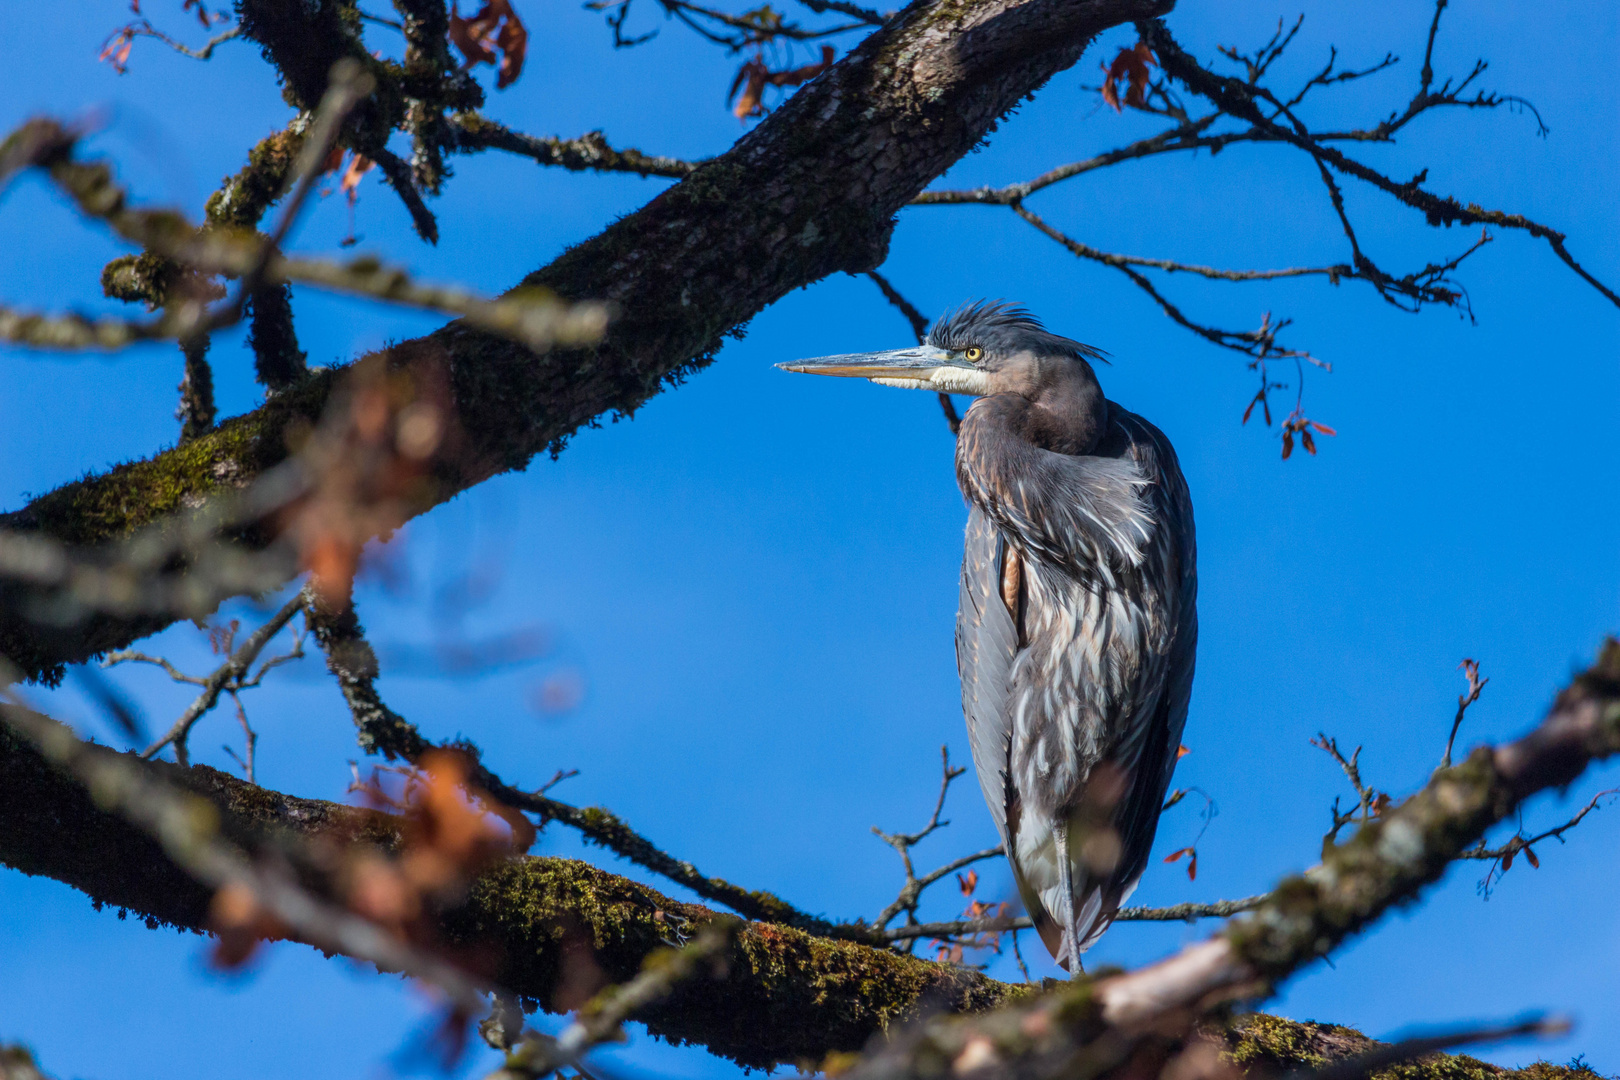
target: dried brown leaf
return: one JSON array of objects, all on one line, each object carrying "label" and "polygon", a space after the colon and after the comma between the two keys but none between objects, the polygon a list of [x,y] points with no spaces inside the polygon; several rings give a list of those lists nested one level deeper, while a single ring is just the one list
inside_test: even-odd
[{"label": "dried brown leaf", "polygon": [[[835,50],[832,46],[822,45],[820,61],[797,68],[771,72],[761,55],[757,55],[742,66],[735,77],[727,96],[727,102],[737,98],[732,112],[741,120],[764,114],[763,91],[767,85],[782,87],[800,85],[829,68],[834,62]],[[743,92],[738,96],[739,87]]]},{"label": "dried brown leaf", "polygon": [[1117,85],[1123,80],[1127,85],[1123,104],[1140,108],[1145,102],[1145,91],[1150,78],[1149,66],[1158,63],[1151,50],[1145,42],[1139,40],[1136,45],[1128,49],[1122,48],[1111,63],[1103,67],[1104,79],[1101,91],[1104,101],[1117,112],[1123,111]]},{"label": "dried brown leaf", "polygon": [[364,175],[374,167],[374,162],[363,155],[355,153],[350,160],[349,164],[342,174],[340,185],[351,205],[357,201],[358,193],[358,187]]},{"label": "dried brown leaf", "polygon": [[497,66],[497,89],[504,89],[516,81],[521,74],[526,58],[528,39],[526,28],[508,0],[485,0],[484,6],[469,18],[460,16],[458,6],[453,4],[449,22],[448,38],[464,56],[463,71],[484,63]]}]

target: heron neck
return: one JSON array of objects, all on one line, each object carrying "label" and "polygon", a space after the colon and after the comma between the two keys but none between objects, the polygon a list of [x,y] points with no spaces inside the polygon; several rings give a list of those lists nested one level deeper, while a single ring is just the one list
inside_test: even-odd
[{"label": "heron neck", "polygon": [[1034,444],[1049,451],[1069,455],[1082,455],[1092,453],[1101,439],[1107,422],[1107,402],[1090,366],[1083,361],[1069,361],[1044,376],[1021,419],[1021,433]]}]

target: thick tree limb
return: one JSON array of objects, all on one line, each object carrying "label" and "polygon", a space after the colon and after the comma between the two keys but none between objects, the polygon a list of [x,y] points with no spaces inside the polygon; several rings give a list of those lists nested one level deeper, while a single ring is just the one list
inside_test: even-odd
[{"label": "thick tree limb", "polygon": [[[1093,35],[1108,27],[1168,11],[1170,0],[986,0],[965,7],[946,0],[915,4],[786,102],[727,153],[523,281],[571,298],[607,300],[621,314],[599,346],[541,357],[460,323],[391,350],[391,363],[442,362],[448,366],[467,447],[459,474],[448,479],[443,498],[563,445],[571,433],[606,413],[627,413],[711,360],[725,334],[788,292],[839,270],[865,271],[882,261],[895,212],[984,137],[1005,113],[1054,74],[1073,64]],[[313,376],[303,384],[179,450],[66,486],[1,519],[0,527],[35,529],[63,538],[103,541],[125,535],[182,503],[207,498],[227,475],[238,485],[285,456],[283,431],[293,397],[302,414],[319,413],[332,380]],[[242,4],[243,33],[265,45],[294,95],[307,103],[319,96],[332,62],[359,49],[352,30],[337,13],[320,16],[331,47],[294,56],[270,44],[303,7],[288,0]],[[37,677],[58,675],[61,663],[81,660],[153,628],[103,621],[43,642],[15,618],[0,626],[0,649]],[[364,107],[355,123],[374,122]]]},{"label": "thick tree limb", "polygon": [[[929,1009],[983,1010],[1026,996],[1027,990],[881,948],[821,938],[781,926],[751,922],[725,954],[727,978],[698,977],[683,982],[666,998],[637,1015],[653,1033],[678,1042],[698,1042],[721,1055],[754,1067],[861,1048],[874,1033]],[[446,941],[499,950],[494,980],[551,1012],[576,1008],[599,987],[634,979],[645,957],[714,921],[716,914],[574,860],[530,857],[511,860],[475,881],[465,903],[442,921]],[[0,863],[73,885],[97,903],[127,909],[151,924],[202,930],[212,892],[179,869],[145,833],[101,809],[80,785],[52,769],[37,753],[0,729]],[[221,834],[252,849],[255,838],[277,830],[394,850],[401,846],[400,819],[377,811],[290,796],[255,786],[204,766],[184,769],[161,761],[139,764],[176,786],[209,799],[219,808]]]}]

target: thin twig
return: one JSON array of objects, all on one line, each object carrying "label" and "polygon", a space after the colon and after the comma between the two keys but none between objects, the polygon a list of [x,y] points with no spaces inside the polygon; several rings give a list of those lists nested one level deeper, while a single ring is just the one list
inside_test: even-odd
[{"label": "thin twig", "polygon": [[966,856],[920,878],[915,872],[910,850],[938,829],[950,824],[939,819],[951,784],[967,771],[964,767],[951,767],[949,760],[948,747],[941,745],[942,779],[935,807],[928,821],[920,831],[910,834],[901,833],[889,834],[874,826],[871,831],[895,850],[902,860],[905,881],[895,901],[880,912],[870,925],[880,930],[902,912],[908,916],[908,923],[915,923],[915,915],[922,891],[929,885],[943,877],[974,862],[1001,854],[1000,846]]},{"label": "thin twig", "polygon": [[[279,633],[302,607],[301,593],[287,602],[272,618],[259,628],[217,669],[200,684],[204,690],[186,709],[168,732],[142,752],[141,757],[149,760],[166,746],[173,744],[177,762],[183,766],[189,765],[186,742],[192,727],[217,704],[220,694],[247,677],[252,664],[272,638]],[[125,660],[151,660],[140,654],[125,656],[114,652],[104,661],[102,667],[108,667]]]},{"label": "thin twig", "polygon": [[[1442,759],[1441,768],[1450,768],[1455,740],[1468,708],[1477,701],[1484,686],[1489,682],[1489,678],[1480,679],[1478,662],[1470,658],[1465,658],[1459,665],[1459,669],[1463,670],[1468,683],[1467,693],[1459,694],[1457,709]],[[1438,22],[1438,10],[1435,21]]]},{"label": "thin twig", "polygon": [[701,163],[642,153],[634,148],[617,149],[609,145],[602,131],[593,131],[573,139],[531,136],[511,129],[474,112],[453,114],[449,119],[454,136],[454,148],[465,153],[496,149],[527,157],[543,165],[560,167],[574,171],[630,172],[643,176],[657,176],[681,179],[691,174]]},{"label": "thin twig", "polygon": [[[890,942],[924,937],[939,938],[1030,929],[1034,924],[1028,916],[971,919],[902,926],[881,930],[881,937]],[[1202,918],[1224,918],[1254,908],[1268,898],[1269,894],[1260,894],[1236,900],[1207,903],[1187,903],[1160,908],[1136,907],[1119,909],[1115,921],[1177,921],[1192,922]]]},{"label": "thin twig", "polygon": [[1328,753],[1341,768],[1358,797],[1357,809],[1341,813],[1337,797],[1331,809],[1332,826],[1323,839],[1323,852],[1332,847],[1342,829],[1352,823],[1364,824],[1381,814],[1391,801],[1390,796],[1364,783],[1359,772],[1359,757],[1362,747],[1358,746],[1348,759],[1343,755],[1334,739],[1320,733],[1309,742]]},{"label": "thin twig", "polygon": [[1600,808],[1603,800],[1620,796],[1620,787],[1599,792],[1579,811],[1564,823],[1533,836],[1524,836],[1520,832],[1503,844],[1488,848],[1483,840],[1474,846],[1459,853],[1457,859],[1490,861],[1494,862],[1476,887],[1483,897],[1488,898],[1494,885],[1510,868],[1521,850],[1533,868],[1539,868],[1540,862],[1533,846],[1551,838],[1565,844],[1564,834],[1578,825],[1588,814]]},{"label": "thin twig", "polygon": [[1111,255],[1074,240],[1052,226],[1018,202],[1011,208],[1021,218],[1077,256],[1099,262],[1117,269],[1151,297],[1171,319],[1216,345],[1238,352],[1255,359],[1298,357],[1319,365],[1323,363],[1306,352],[1277,345],[1276,337],[1291,321],[1284,318],[1273,324],[1268,314],[1256,331],[1231,331],[1196,323],[1159,292],[1149,279],[1120,257]]}]

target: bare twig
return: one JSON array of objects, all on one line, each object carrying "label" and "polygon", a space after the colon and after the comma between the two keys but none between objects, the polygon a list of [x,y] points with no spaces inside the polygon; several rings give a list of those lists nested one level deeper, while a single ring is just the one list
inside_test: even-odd
[{"label": "bare twig", "polygon": [[413,226],[420,238],[431,244],[437,244],[438,230],[436,218],[426,205],[415,183],[410,165],[383,146],[370,149],[369,155],[376,163],[405,206],[412,220]]},{"label": "bare twig", "polygon": [[244,734],[244,755],[238,758],[232,749],[227,745],[223,747],[227,754],[236,759],[243,770],[245,779],[250,783],[256,783],[255,770],[255,750],[258,736],[249,723],[238,691],[233,689],[229,691],[234,704],[237,717]]},{"label": "bare twig", "polygon": [[217,670],[202,680],[181,675],[165,660],[158,660],[138,652],[117,652],[109,654],[101,664],[104,668],[128,661],[156,663],[178,681],[189,682],[202,687],[202,692],[186,709],[168,732],[142,752],[142,757],[150,759],[166,746],[173,744],[177,762],[184,767],[189,764],[186,744],[191,730],[200,719],[215,707],[222,692],[234,693],[243,688],[257,685],[264,672],[260,671],[258,678],[250,680],[250,668],[264,648],[302,608],[301,594],[287,602],[274,616],[250,635]]},{"label": "bare twig", "polygon": [[1111,255],[1070,238],[1019,203],[1011,207],[1018,216],[1077,256],[1116,268],[1151,297],[1171,319],[1214,344],[1238,352],[1255,360],[1296,357],[1320,365],[1319,361],[1306,352],[1283,347],[1277,344],[1277,336],[1292,320],[1284,319],[1272,324],[1269,311],[1256,331],[1225,330],[1195,322],[1161,294],[1148,278],[1135,269],[1125,257]]},{"label": "bare twig", "polygon": [[938,829],[947,826],[950,822],[939,819],[951,784],[966,772],[966,767],[952,767],[949,761],[948,746],[941,746],[942,778],[935,807],[925,826],[916,833],[886,833],[876,826],[872,826],[872,832],[894,849],[901,858],[906,880],[895,901],[882,910],[869,925],[880,930],[901,913],[906,913],[908,925],[916,923],[916,911],[923,889],[946,875],[966,867],[975,862],[1000,855],[1001,847],[990,848],[955,860],[943,867],[920,877],[916,874],[911,856],[911,849]]},{"label": "bare twig", "polygon": [[798,0],[806,7],[819,14],[829,11],[835,11],[857,19],[872,26],[881,26],[887,22],[887,17],[879,12],[844,0]]},{"label": "bare twig", "polygon": [[1483,840],[1473,847],[1459,853],[1457,859],[1493,861],[1492,865],[1478,884],[1478,891],[1487,898],[1496,882],[1510,869],[1517,855],[1522,852],[1533,868],[1539,868],[1540,862],[1533,846],[1549,839],[1555,839],[1565,844],[1564,834],[1578,825],[1588,814],[1600,808],[1604,800],[1620,796],[1620,787],[1599,792],[1590,799],[1587,804],[1564,823],[1533,836],[1525,836],[1521,831],[1504,843],[1494,847],[1487,847]]},{"label": "bare twig", "polygon": [[657,176],[681,179],[691,174],[702,163],[643,153],[633,148],[617,149],[609,145],[602,131],[593,131],[573,139],[524,135],[472,111],[453,115],[450,122],[455,138],[455,149],[468,152],[496,149],[530,158],[542,165],[557,166],[574,171],[630,172],[643,176]]},{"label": "bare twig", "polygon": [[[1468,708],[1477,701],[1483,688],[1491,680],[1479,678],[1479,663],[1473,659],[1465,658],[1459,665],[1459,669],[1463,670],[1468,683],[1467,693],[1459,694],[1457,709],[1442,759],[1441,768],[1447,768],[1451,766],[1455,740]],[[1435,21],[1438,22],[1438,12]]]},{"label": "bare twig", "polygon": [[536,794],[544,794],[563,781],[578,775],[580,769],[574,768],[569,770],[558,769],[552,779],[536,790]]},{"label": "bare twig", "polygon": [[[1028,929],[1033,927],[1033,921],[1027,916],[970,919],[895,927],[881,930],[883,940],[898,941],[925,937],[940,938]],[[1223,918],[1258,907],[1270,894],[1261,894],[1236,900],[1207,903],[1187,903],[1160,908],[1134,907],[1120,909],[1114,921],[1179,921],[1192,922],[1202,918]]]},{"label": "bare twig", "polygon": [[231,27],[210,38],[205,44],[197,48],[192,48],[160,31],[147,19],[142,18],[127,25],[114,32],[103,45],[101,53],[102,58],[111,62],[120,74],[126,70],[128,54],[127,46],[135,37],[149,37],[159,41],[180,54],[201,61],[210,60],[216,47],[241,37],[242,29],[239,24]]},{"label": "bare twig", "polygon": [[[884,296],[909,322],[919,344],[925,341],[930,321],[882,275],[875,270],[870,270],[865,273],[879,288]],[[961,420],[950,394],[942,392],[938,395],[942,411],[953,436],[959,432]]]},{"label": "bare twig", "polygon": [[[1423,212],[1430,225],[1481,224],[1521,230],[1547,242],[1561,260],[1614,304],[1620,307],[1620,295],[1591,275],[1566,251],[1564,234],[1521,215],[1492,210],[1428,192],[1420,186],[1427,170],[1405,183],[1387,176],[1338,150],[1294,116],[1290,106],[1269,91],[1207,70],[1181,49],[1160,22],[1142,23],[1138,28],[1168,74],[1230,116],[1245,121],[1260,132],[1304,151],[1321,165],[1366,182],[1404,204]],[[1448,81],[1441,91],[1430,93],[1424,80],[1405,113],[1367,132],[1368,139],[1384,140],[1420,113],[1434,107],[1494,108],[1504,104],[1526,104],[1521,99],[1481,93],[1470,99],[1459,95],[1485,68],[1479,64],[1454,87]],[[1259,107],[1262,102],[1276,108],[1278,121],[1266,116]],[[1432,70],[1426,61],[1425,68],[1431,81]]]},{"label": "bare twig", "polygon": [[[780,13],[767,6],[737,15],[682,0],[656,0],[666,16],[676,18],[706,40],[735,53],[752,48],[757,49],[775,42],[809,42],[843,34],[869,25],[881,26],[887,21],[881,14],[841,0],[806,0],[805,6],[818,13],[831,10],[854,18],[856,22],[824,27],[806,27],[783,19]],[[632,0],[593,0],[585,5],[590,10],[605,12],[617,47],[630,47],[651,39],[657,31],[637,36],[626,36],[622,30],[632,8]]]},{"label": "bare twig", "polygon": [[888,279],[876,270],[868,270],[865,275],[876,284],[886,300],[900,312],[909,324],[919,344],[924,343],[931,321],[914,305],[901,294]]},{"label": "bare twig", "polygon": [[1353,822],[1363,824],[1380,815],[1391,802],[1390,796],[1373,788],[1362,781],[1359,769],[1359,757],[1362,747],[1358,746],[1348,759],[1343,755],[1334,739],[1321,733],[1310,741],[1312,745],[1324,750],[1341,768],[1358,797],[1356,810],[1341,813],[1337,797],[1331,809],[1332,826],[1323,839],[1323,852],[1332,847],[1342,829]]}]

